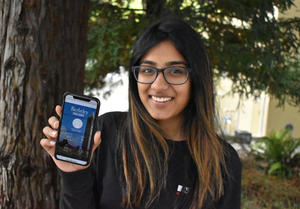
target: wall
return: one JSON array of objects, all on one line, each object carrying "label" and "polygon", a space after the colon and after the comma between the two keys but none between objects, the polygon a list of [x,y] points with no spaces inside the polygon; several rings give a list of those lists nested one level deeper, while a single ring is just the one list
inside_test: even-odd
[{"label": "wall", "polygon": [[270,98],[269,106],[269,110],[268,117],[266,122],[267,126],[266,130],[267,134],[273,131],[283,129],[286,125],[290,123],[294,126],[293,135],[295,137],[300,138],[300,107],[295,107],[288,105],[283,106],[285,107],[277,107],[277,102],[274,98]]}]

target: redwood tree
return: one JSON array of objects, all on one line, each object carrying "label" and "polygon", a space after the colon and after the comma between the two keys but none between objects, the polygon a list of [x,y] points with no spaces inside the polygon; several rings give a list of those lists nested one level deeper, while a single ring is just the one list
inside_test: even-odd
[{"label": "redwood tree", "polygon": [[85,61],[88,12],[88,0],[0,0],[0,209],[51,209],[58,208],[58,179],[55,167],[50,159],[40,146],[39,141],[42,137],[42,129],[47,123],[47,119],[53,112],[54,106],[60,102],[64,91],[83,92],[83,82]]}]

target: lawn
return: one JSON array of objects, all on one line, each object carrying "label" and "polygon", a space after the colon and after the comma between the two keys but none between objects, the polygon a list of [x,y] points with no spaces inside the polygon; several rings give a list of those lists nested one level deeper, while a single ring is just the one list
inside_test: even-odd
[{"label": "lawn", "polygon": [[244,159],[243,159],[242,188],[242,209],[300,209],[300,177],[284,178],[282,177],[266,175],[263,169],[259,167],[256,161],[249,157]]}]

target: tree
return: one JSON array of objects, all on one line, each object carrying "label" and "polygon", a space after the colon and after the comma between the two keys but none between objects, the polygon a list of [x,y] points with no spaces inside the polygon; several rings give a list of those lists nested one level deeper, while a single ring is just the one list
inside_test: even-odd
[{"label": "tree", "polygon": [[83,92],[83,83],[85,60],[88,13],[88,1],[84,0],[79,1],[67,0],[1,0],[0,5],[0,139],[0,208],[11,209],[54,209],[58,207],[58,179],[55,166],[40,146],[39,141],[42,137],[42,128],[47,124],[47,120],[55,105],[61,102],[63,91]]},{"label": "tree", "polygon": [[131,1],[119,0],[101,1],[93,0],[89,23],[90,29],[88,41],[89,45],[86,84],[87,88],[95,88],[102,85],[102,80],[107,73],[117,71],[119,65],[128,66],[130,50],[133,42],[141,29],[154,20],[167,15],[179,16],[191,24],[203,38],[208,49],[216,77],[227,76],[234,81],[233,91],[246,96],[250,95],[259,96],[262,90],[276,97],[282,104],[286,101],[294,105],[300,104],[300,63],[299,59],[300,37],[300,18],[277,19],[276,14],[277,10],[283,13],[293,6],[293,0],[255,0],[251,1],[245,0],[192,0],[188,1],[178,0],[157,0],[153,1],[143,0],[143,9],[134,9],[130,7]]}]

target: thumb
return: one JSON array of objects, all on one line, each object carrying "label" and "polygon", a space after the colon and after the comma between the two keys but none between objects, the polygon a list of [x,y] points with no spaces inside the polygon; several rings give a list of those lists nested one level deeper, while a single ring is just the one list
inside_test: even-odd
[{"label": "thumb", "polygon": [[97,131],[94,136],[94,144],[92,149],[93,153],[95,149],[100,145],[101,141],[101,132],[99,131]]},{"label": "thumb", "polygon": [[94,143],[92,148],[92,152],[90,162],[91,164],[91,160],[93,157],[95,149],[100,145],[101,141],[101,132],[99,131],[97,131],[94,136]]}]

